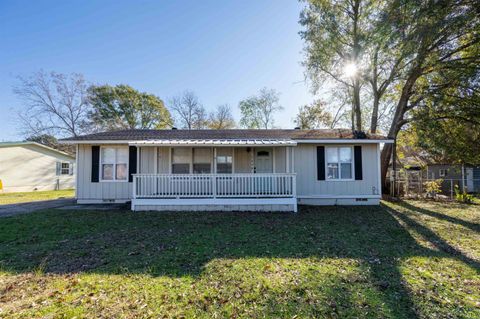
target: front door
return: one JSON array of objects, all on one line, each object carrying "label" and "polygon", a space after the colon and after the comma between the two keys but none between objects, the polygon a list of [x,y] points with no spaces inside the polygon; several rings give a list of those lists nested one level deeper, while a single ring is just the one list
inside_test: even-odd
[{"label": "front door", "polygon": [[258,148],[256,149],[255,150],[255,173],[273,173],[273,162],[272,149],[268,148]]}]

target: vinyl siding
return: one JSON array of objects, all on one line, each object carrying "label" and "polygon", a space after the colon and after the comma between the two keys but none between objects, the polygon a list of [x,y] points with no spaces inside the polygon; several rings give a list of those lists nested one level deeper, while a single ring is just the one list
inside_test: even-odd
[{"label": "vinyl siding", "polygon": [[[325,181],[317,180],[317,158],[316,147],[321,144],[298,144],[294,151],[294,165],[297,176],[297,196],[316,197],[352,196],[365,195],[377,195],[381,194],[379,187],[379,177],[378,166],[379,160],[377,150],[378,144],[363,144],[362,147],[363,180],[343,181]],[[336,146],[331,144],[323,146]]]},{"label": "vinyl siding", "polygon": [[[295,151],[287,151],[290,165],[294,162],[294,171],[297,175],[297,197],[301,196],[316,198],[334,197],[344,196],[349,197],[362,196],[378,196],[381,192],[379,188],[378,149],[378,144],[362,144],[363,180],[359,181],[317,181],[317,171],[316,144],[299,144],[291,149]],[[122,182],[104,182],[90,183],[91,167],[91,145],[79,145],[78,172],[78,199],[90,200],[101,199],[109,200],[113,199],[122,200],[127,200],[131,198],[132,190],[132,183]],[[154,173],[154,147],[145,147],[140,153],[140,173]],[[238,148],[235,152],[235,173],[250,173],[250,155],[244,148]],[[159,173],[169,173],[169,147],[158,147],[158,153],[159,157],[158,164]],[[275,150],[276,159],[275,164],[277,173],[284,172],[287,162],[285,152],[287,148],[280,147]]]},{"label": "vinyl siding", "polygon": [[247,148],[243,147],[239,148],[235,148],[234,163],[234,168],[235,172],[233,173],[250,173],[252,172],[251,161],[252,156],[252,152],[253,151],[247,152]]},{"label": "vinyl siding", "polygon": [[[0,178],[2,181],[4,192],[27,192],[37,190],[71,189],[75,187],[75,179],[74,175],[57,175],[56,172],[57,162],[68,162],[74,165],[75,160],[69,157],[36,145],[17,145],[19,146],[0,147]],[[76,169],[74,166],[74,174]]]},{"label": "vinyl siding", "polygon": [[[92,157],[91,150],[92,145],[84,144],[80,144],[78,147],[78,175],[77,173],[78,182],[77,199],[82,200],[130,200],[132,193],[132,183],[124,182],[104,182],[100,181],[97,183],[91,183],[91,165],[92,167],[91,158]],[[124,146],[128,148],[128,145]]]}]

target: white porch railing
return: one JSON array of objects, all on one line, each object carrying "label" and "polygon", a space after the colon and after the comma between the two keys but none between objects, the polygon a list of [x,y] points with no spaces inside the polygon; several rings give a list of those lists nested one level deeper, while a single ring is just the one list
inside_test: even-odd
[{"label": "white porch railing", "polygon": [[292,198],[296,197],[296,174],[135,174],[133,182],[133,198],[233,198],[266,198],[275,197]]}]

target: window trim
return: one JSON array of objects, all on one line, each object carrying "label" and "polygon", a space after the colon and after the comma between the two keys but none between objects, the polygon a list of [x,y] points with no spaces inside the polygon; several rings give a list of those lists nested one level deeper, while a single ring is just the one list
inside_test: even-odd
[{"label": "window trim", "polygon": [[[213,174],[214,165],[214,161],[215,153],[214,148],[206,147],[194,147],[183,146],[179,147],[169,147],[169,174],[174,175],[208,175]],[[175,149],[179,149],[177,148],[182,148],[189,149],[189,163],[175,163],[178,164],[189,164],[189,172],[187,173],[177,174],[173,173],[173,165],[175,164],[173,160]],[[194,159],[194,155],[195,149],[210,149],[210,163],[195,163]],[[210,164],[210,173],[194,173],[194,164]]]},{"label": "window trim", "polygon": [[[445,168],[441,169],[443,168],[439,169],[439,177],[447,177],[448,173],[448,169]],[[443,175],[442,173],[443,171]]]},{"label": "window trim", "polygon": [[[229,149],[231,150],[231,154],[229,155],[218,155],[218,148],[214,155],[215,174],[224,175],[230,175],[235,174],[235,164],[234,166],[235,160],[235,147],[226,147],[223,149]],[[231,167],[231,173],[218,173],[218,157],[230,157],[232,158]]]},{"label": "window trim", "polygon": [[[355,166],[354,149],[353,145],[333,145],[329,146],[325,146],[325,150],[324,154],[325,158],[325,181],[330,182],[348,182],[355,181]],[[339,164],[338,169],[339,177],[338,179],[334,179],[328,178],[328,167],[327,150],[332,148],[336,148],[338,153],[339,151],[340,148],[348,148],[346,147],[350,148],[351,152],[351,178],[349,179],[342,179],[341,176],[340,158],[339,154],[336,155],[338,155],[338,160],[337,164]]]},{"label": "window trim", "polygon": [[[60,163],[60,170],[59,174],[60,176],[67,175],[72,175],[73,171],[72,163],[71,162],[63,161],[61,162]],[[68,168],[64,168],[66,169],[68,170],[67,173],[64,174],[63,171],[65,169],[62,167],[64,164],[68,164]]]},{"label": "window trim", "polygon": [[118,145],[113,146],[109,145],[104,145],[106,146],[100,146],[99,157],[99,180],[100,182],[115,183],[128,183],[129,181],[129,159],[127,158],[126,168],[127,174],[126,179],[117,179],[116,177],[117,153],[115,150],[115,163],[113,163],[114,167],[113,172],[113,179],[111,180],[106,180],[102,178],[103,168],[102,153],[103,155],[102,149],[108,148],[112,148],[116,150],[118,149],[122,149],[122,148],[127,150],[127,154],[129,154],[129,148],[128,146]]}]

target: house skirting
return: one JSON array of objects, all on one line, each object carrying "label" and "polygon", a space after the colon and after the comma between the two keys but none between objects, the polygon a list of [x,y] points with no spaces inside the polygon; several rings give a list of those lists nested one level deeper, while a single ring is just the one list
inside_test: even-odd
[{"label": "house skirting", "polygon": [[324,206],[334,206],[338,205],[342,206],[359,205],[359,206],[366,205],[379,205],[380,203],[381,196],[377,195],[368,196],[362,195],[360,196],[306,196],[298,198],[298,204],[301,205]]},{"label": "house skirting", "polygon": [[132,199],[131,209],[134,211],[274,211],[297,212],[297,202],[296,198],[221,198],[195,199]]}]

